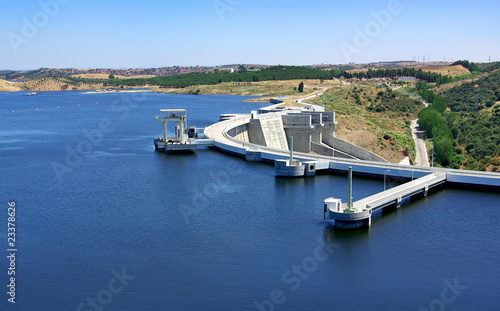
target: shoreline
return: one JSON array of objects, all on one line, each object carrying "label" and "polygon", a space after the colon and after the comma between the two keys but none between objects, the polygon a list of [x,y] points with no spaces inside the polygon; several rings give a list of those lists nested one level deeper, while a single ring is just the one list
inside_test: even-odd
[{"label": "shoreline", "polygon": [[108,91],[106,90],[102,91],[96,90],[89,90],[85,92],[80,93],[83,94],[99,94],[118,93],[155,93],[157,92],[153,89],[141,90],[135,90],[131,89],[125,90],[119,90],[113,89]]}]

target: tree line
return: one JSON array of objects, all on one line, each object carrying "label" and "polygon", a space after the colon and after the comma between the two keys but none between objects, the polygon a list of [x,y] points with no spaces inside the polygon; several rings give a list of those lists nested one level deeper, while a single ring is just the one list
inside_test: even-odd
[{"label": "tree line", "polygon": [[[213,85],[230,82],[254,82],[276,80],[309,79],[330,80],[328,79],[343,78],[347,79],[356,78],[389,78],[393,79],[402,76],[413,76],[420,80],[432,83],[448,83],[458,79],[431,72],[413,68],[387,69],[379,69],[375,70],[371,69],[365,72],[356,72],[352,73],[344,70],[337,69],[327,70],[323,70],[298,66],[284,66],[278,65],[263,69],[255,70],[240,69],[236,72],[232,73],[221,70],[215,70],[212,72],[197,72],[185,74],[166,76],[159,76],[151,78],[112,79],[105,82],[109,85],[140,86],[149,85],[153,85],[182,88],[197,85]],[[104,82],[100,79],[83,79],[86,80],[97,80],[92,82]]]},{"label": "tree line", "polygon": [[424,82],[417,82],[416,88],[418,93],[422,96],[422,98],[429,102],[429,106],[421,110],[418,116],[419,120],[418,121],[419,125],[425,132],[426,137],[432,140],[433,144],[433,148],[434,158],[436,162],[445,167],[450,166],[452,163],[456,153],[454,149],[454,137],[452,132],[445,119],[444,115],[446,111],[448,101],[444,98],[436,94],[431,90],[428,89],[428,85]]},{"label": "tree line", "polygon": [[458,168],[464,167],[473,170],[485,170],[492,165],[494,171],[500,172],[500,106],[492,100],[499,100],[500,70],[473,82],[457,86],[439,95],[435,94],[426,82],[417,82],[416,87],[421,97],[432,104],[428,107],[423,109],[419,114],[419,125],[425,132],[427,137],[433,141],[434,148],[435,162],[445,167]]}]

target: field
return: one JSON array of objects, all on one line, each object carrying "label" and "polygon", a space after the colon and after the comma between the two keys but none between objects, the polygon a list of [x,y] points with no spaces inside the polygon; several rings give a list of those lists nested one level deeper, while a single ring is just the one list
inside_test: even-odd
[{"label": "field", "polygon": [[465,68],[461,65],[456,65],[452,66],[421,66],[422,70],[441,74],[442,75],[446,75],[452,77],[454,77],[469,74],[469,70]]},{"label": "field", "polygon": [[[181,89],[158,89],[159,92],[185,94],[218,94],[231,95],[254,96],[260,97],[249,101],[257,101],[268,102],[270,98],[281,96],[285,96],[292,101],[297,98],[301,98],[314,93],[323,91],[335,85],[341,84],[339,80],[327,80],[323,81],[317,80],[287,80],[285,81],[267,81],[246,83],[242,82],[235,82],[223,83],[215,85],[207,85],[193,86]],[[297,89],[301,82],[304,82],[304,93],[299,93]]]}]

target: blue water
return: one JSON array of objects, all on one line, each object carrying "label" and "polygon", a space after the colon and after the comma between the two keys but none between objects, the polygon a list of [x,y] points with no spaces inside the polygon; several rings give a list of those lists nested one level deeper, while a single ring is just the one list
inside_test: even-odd
[{"label": "blue water", "polygon": [[[206,149],[187,155],[168,155],[155,152],[152,140],[161,132],[160,123],[153,119],[160,108],[187,108],[189,124],[203,127],[217,121],[220,113],[256,110],[261,104],[241,103],[247,97],[144,94],[83,94],[79,92],[45,92],[37,96],[25,96],[21,93],[0,93],[0,283],[5,290],[8,283],[7,202],[16,201],[16,305],[9,303],[6,291],[0,297],[0,310],[418,310],[422,307],[432,310],[499,310],[500,284],[499,208],[500,195],[496,193],[445,189],[405,205],[400,209],[374,217],[371,228],[354,232],[333,232],[322,221],[323,199],[332,196],[347,199],[346,175],[324,175],[309,179],[284,180],[274,178],[273,165],[249,162]],[[383,180],[356,178],[353,183],[355,200],[383,190]],[[388,187],[396,185],[396,181],[388,181]]]}]

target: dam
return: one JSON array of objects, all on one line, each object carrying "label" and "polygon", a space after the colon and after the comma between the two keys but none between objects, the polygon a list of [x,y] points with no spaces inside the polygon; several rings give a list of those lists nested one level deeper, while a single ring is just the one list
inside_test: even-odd
[{"label": "dam", "polygon": [[322,111],[320,107],[308,107],[300,109],[288,109],[274,105],[261,110],[259,115],[255,110],[249,115],[237,115],[211,125],[204,130],[205,136],[213,141],[212,147],[222,152],[244,158],[248,161],[274,162],[277,174],[283,167],[292,166],[295,173],[287,177],[310,177],[318,173],[342,173],[351,172],[356,175],[397,178],[408,182],[396,187],[350,204],[343,203],[338,199],[330,198],[324,199],[323,218],[334,220],[334,227],[341,229],[352,229],[371,225],[371,215],[374,211],[390,206],[400,207],[401,203],[418,194],[426,195],[429,189],[443,184],[500,189],[500,174],[484,172],[459,170],[388,163],[381,157],[367,150],[341,140],[335,137],[335,113]]}]

